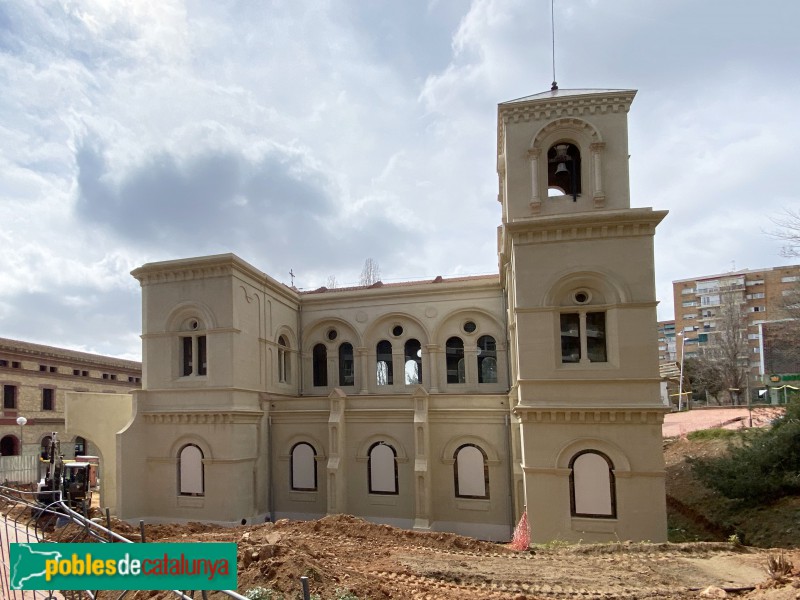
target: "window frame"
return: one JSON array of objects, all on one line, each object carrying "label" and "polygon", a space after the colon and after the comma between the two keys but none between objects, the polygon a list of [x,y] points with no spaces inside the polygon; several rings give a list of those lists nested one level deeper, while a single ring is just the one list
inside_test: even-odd
[{"label": "window frame", "polygon": [[[376,495],[387,495],[394,496],[399,495],[399,487],[398,456],[397,451],[392,445],[385,441],[381,440],[372,443],[367,452],[368,493]],[[377,490],[373,489],[373,453],[378,446],[383,446],[388,447],[391,451],[393,456],[394,474],[394,491]]]},{"label": "window frame", "polygon": [[[178,452],[177,470],[178,496],[201,497],[205,496],[205,454],[199,445],[192,443],[187,443],[180,448]],[[184,459],[183,455],[189,448],[194,448],[199,452],[200,456],[199,466],[200,470],[200,492],[183,492],[184,475],[183,466]]]},{"label": "window frame", "polygon": [[[575,364],[609,364],[608,329],[607,310],[591,310],[590,307],[582,308],[569,307],[571,308],[559,313],[559,340],[561,348],[561,358],[560,363],[564,365]],[[578,343],[577,349],[578,351],[577,360],[564,360],[566,347],[565,341],[576,339]],[[592,360],[590,356],[591,352],[590,340],[602,339],[603,360]],[[596,315],[602,315],[602,330],[592,330],[602,334],[589,336],[590,327],[589,318]],[[566,317],[577,317],[577,329],[573,329],[575,319],[571,319],[566,323]],[[569,328],[565,330],[565,322]]]},{"label": "window frame", "polygon": [[[453,457],[454,461],[453,465],[454,491],[455,497],[461,499],[471,499],[486,500],[490,499],[490,483],[488,459],[487,453],[479,446],[473,443],[467,443],[459,445],[454,452]],[[485,494],[481,496],[479,495],[464,494],[460,493],[459,478],[459,462],[458,458],[460,453],[467,448],[473,448],[479,451],[482,459],[484,486]]]},{"label": "window frame", "polygon": [[[317,452],[314,446],[310,443],[305,441],[295,443],[290,450],[289,472],[290,486],[290,491],[311,492],[317,492],[319,484],[317,466]],[[305,488],[295,486],[295,451],[301,446],[308,446],[312,452],[312,464],[314,485],[313,488]]]},{"label": "window frame", "polygon": [[[55,389],[50,387],[42,387],[41,390],[41,401],[42,411],[55,411]],[[49,408],[46,406],[49,402]]]},{"label": "window frame", "polygon": [[[570,512],[572,517],[583,518],[610,519],[617,519],[617,513],[616,480],[613,461],[604,453],[595,449],[586,449],[576,453],[570,460],[568,466],[570,471],[569,478],[570,502]],[[577,501],[575,493],[575,463],[582,455],[593,454],[603,458],[608,468],[608,483],[609,489],[611,514],[603,514],[581,513],[577,513]]]}]

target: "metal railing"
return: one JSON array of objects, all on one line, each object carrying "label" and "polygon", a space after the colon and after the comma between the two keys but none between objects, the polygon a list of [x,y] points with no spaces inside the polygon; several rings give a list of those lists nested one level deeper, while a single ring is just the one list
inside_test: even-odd
[{"label": "metal railing", "polygon": [[[71,508],[60,497],[60,493],[54,493],[59,499],[47,505],[38,502],[36,492],[0,486],[0,597],[10,600],[121,600],[132,592],[92,590],[70,591],[24,591],[11,589],[10,543],[69,543],[73,542],[122,543],[138,543],[111,531],[108,510],[106,510],[106,527]],[[207,599],[210,593],[206,591],[188,591],[168,590],[174,598],[184,600]],[[233,590],[213,591],[214,596],[222,595],[235,600],[248,600]],[[142,533],[144,525],[140,524]]]}]

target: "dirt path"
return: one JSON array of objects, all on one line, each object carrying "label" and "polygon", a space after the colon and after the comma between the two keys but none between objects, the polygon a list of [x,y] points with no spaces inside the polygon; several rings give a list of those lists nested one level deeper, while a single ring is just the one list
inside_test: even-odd
[{"label": "dirt path", "polygon": [[[764,567],[772,551],[738,547],[725,543],[584,545],[536,549],[532,552],[515,552],[508,547],[445,533],[419,533],[374,524],[350,516],[338,515],[311,522],[284,521],[245,528],[225,529],[192,524],[187,527],[151,526],[147,536],[154,541],[236,541],[239,548],[239,593],[258,587],[270,588],[292,600],[300,588],[299,577],[308,576],[312,593],[320,594],[322,599],[336,598],[349,589],[361,600],[387,599],[432,600],[523,600],[569,598],[653,598],[664,599],[693,598],[709,586],[741,591],[739,597],[758,598],[784,598],[774,593],[798,593],[790,581],[775,588],[749,590],[768,579]],[[787,556],[800,567],[800,551],[790,551]],[[793,581],[800,586],[796,572]]]}]

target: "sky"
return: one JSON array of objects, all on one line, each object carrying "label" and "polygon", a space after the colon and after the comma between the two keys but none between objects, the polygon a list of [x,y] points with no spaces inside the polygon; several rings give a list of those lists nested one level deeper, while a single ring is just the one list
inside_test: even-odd
[{"label": "sky", "polygon": [[[339,285],[356,284],[366,258],[377,261],[384,282],[497,272],[496,232],[501,216],[497,199],[496,148],[497,103],[548,90],[552,79],[551,0],[306,0],[2,0],[0,8],[0,336],[136,360],[141,359],[141,289],[129,272],[147,262],[232,252],[282,282],[313,290],[334,277]],[[560,88],[638,89],[628,118],[632,206],[671,211],[656,233],[655,258],[659,319],[672,318],[672,280],[741,269],[793,264],[780,256],[781,242],[769,235],[784,210],[800,208],[800,120],[797,113],[800,94],[800,3],[793,0],[554,0],[556,76]]]}]

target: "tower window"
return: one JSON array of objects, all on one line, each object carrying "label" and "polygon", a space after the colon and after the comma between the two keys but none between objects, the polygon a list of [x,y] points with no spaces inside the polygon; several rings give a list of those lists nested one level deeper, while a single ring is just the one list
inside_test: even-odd
[{"label": "tower window", "polygon": [[560,315],[560,323],[562,363],[597,362],[607,362],[605,312],[582,312],[578,313],[565,313]]},{"label": "tower window", "polygon": [[565,142],[561,142],[552,146],[548,152],[548,196],[571,195],[575,201],[581,192],[581,160],[579,148],[573,144]]}]

